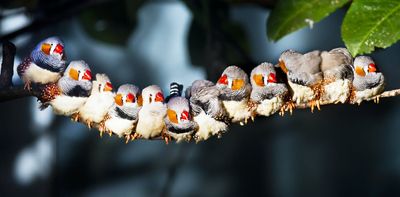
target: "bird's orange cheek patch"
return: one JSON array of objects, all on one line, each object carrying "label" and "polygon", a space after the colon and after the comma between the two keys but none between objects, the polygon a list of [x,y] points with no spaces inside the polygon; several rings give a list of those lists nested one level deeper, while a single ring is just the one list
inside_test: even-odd
[{"label": "bird's orange cheek patch", "polygon": [[360,76],[365,76],[366,75],[364,71],[361,67],[357,66],[355,68],[356,75],[357,74]]},{"label": "bird's orange cheek patch", "polygon": [[69,71],[69,74],[72,79],[77,80],[78,80],[79,76],[79,72],[75,69],[71,68]]},{"label": "bird's orange cheek patch", "polygon": [[232,86],[232,90],[240,90],[244,85],[244,80],[242,79],[235,79],[234,81],[233,79]]},{"label": "bird's orange cheek patch", "polygon": [[257,85],[263,87],[264,85],[264,79],[262,75],[263,74],[257,74],[253,76],[253,79],[256,84]]},{"label": "bird's orange cheek patch", "polygon": [[143,104],[143,99],[142,95],[139,95],[137,99],[137,104],[140,106],[144,105]]},{"label": "bird's orange cheek patch", "polygon": [[285,63],[283,61],[279,61],[279,65],[281,69],[285,74],[286,72],[287,74],[288,70],[286,67]]},{"label": "bird's orange cheek patch", "polygon": [[116,104],[120,106],[122,106],[123,105],[122,96],[121,94],[117,94],[114,98]]},{"label": "bird's orange cheek patch", "polygon": [[170,109],[168,109],[167,112],[168,117],[170,121],[177,124],[178,122],[177,115],[175,111]]},{"label": "bird's orange cheek patch", "polygon": [[46,55],[50,55],[50,53],[51,45],[46,43],[45,43],[41,45],[41,49],[43,53],[44,52]]}]

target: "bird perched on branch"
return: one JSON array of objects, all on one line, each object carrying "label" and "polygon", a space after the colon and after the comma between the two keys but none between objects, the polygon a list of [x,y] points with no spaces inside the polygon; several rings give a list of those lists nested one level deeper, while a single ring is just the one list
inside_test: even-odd
[{"label": "bird perched on branch", "polygon": [[[385,83],[383,74],[378,70],[376,65],[372,58],[368,56],[359,56],[355,58],[353,68],[354,73],[353,88],[353,92],[351,98],[351,103],[356,103],[360,104],[363,100],[371,98],[383,92]],[[378,96],[376,102],[379,102],[379,98]]]},{"label": "bird perched on branch", "polygon": [[321,84],[323,79],[323,75],[320,68],[321,59],[320,55],[320,51],[314,51],[304,54],[304,55],[293,50],[285,50],[281,55],[279,59],[279,63],[280,67],[287,75],[289,85],[293,91],[292,100],[298,104],[303,103],[310,103],[312,112],[315,106],[319,109],[320,108],[319,99],[321,92]]},{"label": "bird perched on branch", "polygon": [[269,116],[280,110],[283,114],[284,109],[283,108],[289,93],[288,89],[285,83],[278,81],[277,74],[274,67],[271,63],[262,63],[256,67],[252,70],[250,80],[252,87],[252,89],[250,97],[251,101],[254,105],[254,113],[265,116]]},{"label": "bird perched on branch", "polygon": [[322,61],[321,64],[321,70],[323,73],[323,91],[321,97],[321,102],[326,104],[331,103],[345,103],[350,96],[351,89],[353,77],[353,74],[351,66],[353,63],[353,59],[349,51],[345,48],[336,48],[329,51],[323,51],[321,54]]},{"label": "bird perched on branch", "polygon": [[138,114],[141,108],[142,104],[142,99],[140,94],[140,90],[137,86],[130,84],[124,84],[119,87],[116,94],[114,98],[114,104],[109,110],[108,114],[104,122],[104,128],[100,127],[99,128],[100,133],[106,131],[110,133],[110,135],[113,133],[120,137],[124,136],[127,142],[131,139],[133,139],[134,134],[131,134],[134,132],[138,118]]},{"label": "bird perched on branch", "polygon": [[141,137],[147,139],[158,137],[162,135],[167,144],[169,140],[168,135],[165,135],[165,126],[164,119],[166,115],[167,108],[164,102],[164,97],[162,91],[160,87],[156,85],[151,85],[142,90],[143,105],[139,113],[139,119],[137,125],[136,131],[137,137]]},{"label": "bird perched on branch", "polygon": [[54,97],[44,104],[50,104],[56,114],[64,115],[68,116],[73,114],[79,111],[80,107],[84,105],[90,95],[90,92],[92,88],[92,82],[91,71],[87,63],[81,60],[79,61],[72,61],[68,66],[63,75],[57,83],[46,85],[43,91],[48,92],[50,95],[54,93],[52,89],[58,89],[57,94],[51,96]]},{"label": "bird perched on branch", "polygon": [[17,68],[17,72],[20,77],[24,82],[24,89],[31,89],[31,83],[38,84],[42,84],[53,83],[60,79],[65,69],[65,62],[64,43],[57,37],[51,37],[42,41],[34,48],[29,57],[25,58],[21,64]]},{"label": "bird perched on branch", "polygon": [[247,122],[248,119],[252,117],[252,113],[248,104],[251,91],[251,86],[249,82],[248,76],[243,70],[236,66],[228,66],[224,71],[218,81],[216,86],[220,91],[220,97],[227,112],[232,122],[238,122],[242,125]]},{"label": "bird perched on branch", "polygon": [[89,97],[83,106],[79,109],[79,113],[74,116],[84,123],[90,128],[92,127],[92,124],[97,124],[101,123],[109,110],[114,103],[114,94],[112,91],[113,87],[107,75],[103,74],[96,74],[96,80],[93,81],[93,86]]},{"label": "bird perched on branch", "polygon": [[182,91],[182,86],[174,82],[170,84],[170,95],[167,104],[167,115],[165,118],[166,130],[167,128],[166,134],[174,139],[178,142],[185,140],[186,141],[190,141],[193,133],[197,130],[198,126],[196,122],[194,122],[190,113],[190,107],[189,102],[185,97],[181,97]]},{"label": "bird perched on branch", "polygon": [[192,84],[186,91],[186,97],[190,99],[190,105],[194,120],[199,126],[194,138],[197,142],[203,140],[207,140],[211,136],[215,135],[222,136],[220,135],[228,130],[228,115],[219,96],[220,96],[220,92],[213,82],[206,80],[195,80]]}]

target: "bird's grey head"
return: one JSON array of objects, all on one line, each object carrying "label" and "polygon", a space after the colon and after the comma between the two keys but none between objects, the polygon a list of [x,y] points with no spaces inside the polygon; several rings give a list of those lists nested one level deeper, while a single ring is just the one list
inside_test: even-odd
[{"label": "bird's grey head", "polygon": [[243,70],[236,66],[228,66],[224,71],[218,81],[216,86],[221,92],[221,98],[225,100],[240,100],[249,95],[251,91],[251,87],[249,83],[249,80],[247,75]]},{"label": "bird's grey head", "polygon": [[75,61],[71,61],[64,73],[64,77],[66,77],[72,80],[79,81],[91,81],[92,77],[90,68],[88,64],[85,61],[81,60],[77,60]]},{"label": "bird's grey head", "polygon": [[252,70],[251,75],[250,81],[252,85],[253,88],[260,88],[265,87],[271,84],[276,83],[277,83],[276,72],[274,66],[270,63],[263,63],[259,65]]},{"label": "bird's grey head", "polygon": [[119,107],[130,108],[134,108],[138,107],[142,105],[142,99],[140,94],[140,90],[137,86],[130,84],[122,84],[118,89],[116,94],[114,98],[115,100],[116,105]]},{"label": "bird's grey head", "polygon": [[197,92],[200,89],[204,87],[210,87],[215,85],[214,83],[208,80],[196,80],[192,83],[191,90],[192,94],[193,92]]},{"label": "bird's grey head", "polygon": [[190,112],[189,102],[186,98],[182,97],[174,97],[170,99],[167,104],[167,114],[169,121],[173,123],[178,124],[182,123],[183,124],[187,122],[191,121]]},{"label": "bird's grey head", "polygon": [[106,92],[110,92],[114,89],[113,88],[112,84],[109,78],[106,74],[96,74],[96,79],[97,80],[93,81],[93,91],[100,92],[98,93]]},{"label": "bird's grey head", "polygon": [[34,62],[39,66],[52,71],[55,72],[62,72],[65,68],[65,57],[64,44],[60,38],[56,37],[50,37],[46,39],[37,44],[33,51],[32,50],[31,56]]},{"label": "bird's grey head", "polygon": [[164,102],[164,96],[162,91],[160,87],[156,85],[152,85],[147,87],[142,90],[143,104],[143,106],[147,105],[147,104],[159,102],[162,103]]},{"label": "bird's grey head", "polygon": [[281,55],[280,56],[279,61],[279,65],[283,72],[287,73],[288,71],[288,67],[290,67],[290,64],[288,64],[293,56],[297,56],[302,55],[296,51],[290,49],[288,50],[283,51]]},{"label": "bird's grey head", "polygon": [[375,75],[379,74],[377,67],[375,64],[375,63],[371,57],[367,56],[359,56],[354,59],[353,69],[355,74],[354,77],[366,77],[370,75]]}]

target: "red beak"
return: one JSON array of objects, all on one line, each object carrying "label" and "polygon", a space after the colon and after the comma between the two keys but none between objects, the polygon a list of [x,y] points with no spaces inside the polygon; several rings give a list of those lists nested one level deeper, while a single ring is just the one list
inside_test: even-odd
[{"label": "red beak", "polygon": [[276,83],[277,82],[276,77],[277,76],[273,73],[270,73],[268,77],[268,80],[266,80],[270,83]]},{"label": "red beak", "polygon": [[227,85],[228,84],[228,80],[227,75],[223,75],[219,78],[218,82],[219,84],[223,84]]},{"label": "red beak", "polygon": [[91,81],[90,80],[92,79],[91,72],[90,70],[86,70],[86,71],[83,76],[82,79],[85,80]]},{"label": "red beak", "polygon": [[189,120],[189,112],[188,111],[184,111],[181,113],[180,120]]},{"label": "red beak", "polygon": [[372,63],[368,65],[368,72],[376,72],[376,70],[377,72],[376,65]]},{"label": "red beak", "polygon": [[135,102],[135,98],[133,94],[129,93],[130,94],[127,94],[126,98],[126,102],[130,102],[131,103]]},{"label": "red beak", "polygon": [[160,92],[158,92],[155,97],[155,102],[163,102],[164,101],[164,97],[162,93]]},{"label": "red beak", "polygon": [[64,49],[64,48],[61,44],[57,44],[57,45],[54,50],[55,53],[62,54]]}]

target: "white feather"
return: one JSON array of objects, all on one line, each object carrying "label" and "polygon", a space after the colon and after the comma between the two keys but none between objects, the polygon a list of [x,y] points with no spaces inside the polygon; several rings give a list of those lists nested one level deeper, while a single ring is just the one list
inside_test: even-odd
[{"label": "white feather", "polygon": [[56,82],[61,76],[60,74],[56,72],[52,72],[48,70],[41,68],[35,64],[34,63],[30,63],[23,76],[23,80],[26,82],[28,81],[36,83],[40,83],[44,84],[52,82]]},{"label": "white feather", "polygon": [[378,86],[370,89],[368,89],[361,91],[355,91],[355,96],[353,100],[353,102],[360,104],[362,101],[377,95],[381,93],[384,89],[384,84],[382,84]]},{"label": "white feather", "polygon": [[296,102],[298,104],[302,103],[306,103],[314,99],[314,92],[310,87],[306,86],[299,85],[288,81],[289,86],[292,88],[293,92],[292,100]]},{"label": "white feather", "polygon": [[214,119],[210,116],[206,114],[202,111],[201,113],[193,118],[195,122],[199,125],[198,131],[196,132],[195,137],[196,141],[206,140],[210,137],[214,135],[217,135],[224,132],[228,130],[228,126],[224,122],[218,121]]},{"label": "white feather", "polygon": [[136,130],[136,133],[140,134],[143,138],[148,139],[150,138],[159,136],[164,128],[165,127],[164,118],[166,114],[166,105],[158,102],[154,103],[152,103],[144,105],[139,112],[139,118]]},{"label": "white feather", "polygon": [[248,103],[248,99],[244,99],[241,101],[223,101],[224,106],[226,109],[228,113],[230,118],[232,118],[232,122],[240,122],[245,121],[245,122],[250,118],[252,114],[249,108]]},{"label": "white feather", "polygon": [[325,103],[340,103],[338,102],[344,103],[346,102],[350,95],[351,89],[350,91],[351,85],[351,81],[347,79],[342,80],[340,79],[335,81],[328,84],[324,85],[324,92],[321,98],[322,102]]},{"label": "white feather", "polygon": [[84,123],[86,121],[91,121],[95,123],[100,123],[104,118],[107,113],[112,106],[114,102],[114,94],[111,92],[103,92],[101,93],[97,93],[93,94],[88,98],[86,102],[79,110],[80,117]]},{"label": "white feather", "polygon": [[263,116],[269,116],[277,112],[283,106],[284,102],[280,97],[274,97],[271,99],[267,99],[263,100],[260,104],[258,104],[256,109],[256,113]]},{"label": "white feather", "polygon": [[105,126],[108,131],[111,131],[120,137],[121,137],[125,134],[129,134],[133,131],[134,127],[134,120],[130,120],[117,117],[113,117],[105,121]]},{"label": "white feather", "polygon": [[191,138],[193,132],[183,133],[175,133],[167,131],[166,133],[174,139],[175,139],[177,143],[184,141],[189,141]]},{"label": "white feather", "polygon": [[51,105],[55,114],[68,116],[73,114],[79,111],[79,108],[83,106],[85,103],[87,99],[87,97],[74,97],[63,95],[58,95],[60,96],[56,96],[56,98],[51,101],[50,100],[50,105]]}]

